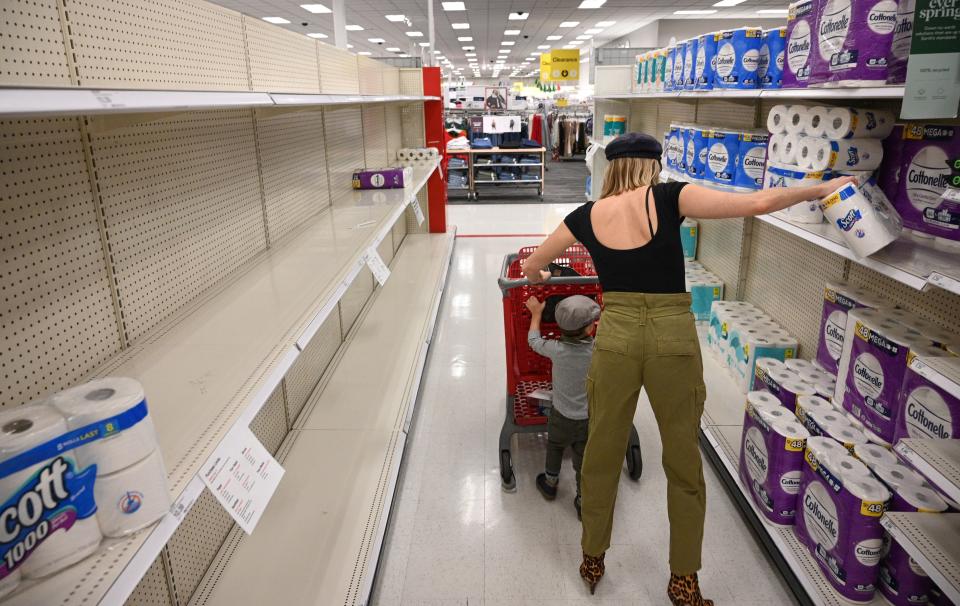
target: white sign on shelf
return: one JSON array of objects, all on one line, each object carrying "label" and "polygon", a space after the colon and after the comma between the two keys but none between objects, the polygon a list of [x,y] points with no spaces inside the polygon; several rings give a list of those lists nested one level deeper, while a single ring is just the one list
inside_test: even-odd
[{"label": "white sign on shelf", "polygon": [[410,204],[412,208],[418,223],[418,225],[422,225],[425,219],[423,211],[421,205],[419,201],[416,197],[411,197]]},{"label": "white sign on shelf", "polygon": [[389,277],[390,275],[390,270],[383,261],[375,247],[371,247],[367,252],[365,256],[365,262],[379,284],[383,286]]},{"label": "white sign on shelf", "polygon": [[227,512],[248,535],[252,533],[275,491],[285,471],[248,427],[238,427],[229,433],[201,472],[201,478]]}]

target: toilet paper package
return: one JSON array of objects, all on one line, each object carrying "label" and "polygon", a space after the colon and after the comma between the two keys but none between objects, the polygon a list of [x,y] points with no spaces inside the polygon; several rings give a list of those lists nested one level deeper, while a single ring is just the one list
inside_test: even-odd
[{"label": "toilet paper package", "polygon": [[[859,109],[843,107],[826,108],[824,119],[822,123],[822,135],[831,140],[872,138],[873,139],[884,139],[890,135],[894,128],[896,119],[893,113],[887,110],[865,109]],[[816,133],[808,132],[809,136]]]},{"label": "toilet paper package", "polygon": [[902,139],[895,142],[900,148],[899,183],[891,200],[903,219],[904,227],[921,233],[960,242],[960,196],[943,196],[950,181],[951,167],[960,162],[960,128],[952,125],[910,123],[903,126]]},{"label": "toilet paper package", "polygon": [[778,89],[782,87],[782,83],[785,60],[785,52],[787,28],[785,26],[763,31],[757,72],[761,88],[767,89]]},{"label": "toilet paper package", "polygon": [[801,139],[797,152],[796,161],[801,167],[817,171],[831,170],[838,171],[854,170],[859,171],[872,171],[879,167],[882,161],[883,153],[883,147],[880,141],[876,139],[848,139],[834,140],[805,136]]},{"label": "toilet paper package", "polygon": [[903,380],[893,442],[905,438],[928,439],[957,439],[960,435],[960,358],[946,355],[930,356],[922,353],[911,358]]},{"label": "toilet paper package", "polygon": [[684,74],[686,62],[687,44],[687,40],[677,41],[675,48],[675,52],[673,76],[673,90],[678,91],[684,90]]},{"label": "toilet paper package", "polygon": [[736,176],[737,160],[739,148],[739,135],[737,131],[721,129],[703,130],[704,143],[706,150],[705,175],[706,180],[723,185],[732,185]]},{"label": "toilet paper package", "polygon": [[674,75],[673,77],[674,66],[675,46],[669,46],[665,49],[663,91],[668,92],[674,90]]},{"label": "toilet paper package", "polygon": [[696,60],[694,70],[694,88],[697,90],[712,90],[714,86],[716,51],[719,38],[719,34],[715,32],[701,35],[697,39],[697,49]]},{"label": "toilet paper package", "polygon": [[695,66],[697,58],[698,38],[692,38],[685,41],[684,53],[683,78],[683,90],[694,90],[695,86]]},{"label": "toilet paper package", "polygon": [[[882,140],[883,152],[883,159],[880,167],[877,171],[876,183],[892,202],[897,206],[898,189],[903,143],[903,125],[895,124],[890,135]],[[903,212],[898,210],[902,216]]]},{"label": "toilet paper package", "polygon": [[816,358],[816,363],[823,369],[835,376],[838,374],[838,362],[843,351],[848,312],[855,308],[876,308],[881,306],[881,299],[869,291],[841,282],[827,282],[824,288],[824,298]]},{"label": "toilet paper package", "polygon": [[689,290],[692,299],[691,310],[696,321],[701,322],[709,321],[711,308],[714,301],[721,300],[723,296],[723,282],[716,276],[708,272],[704,272],[703,274],[690,280]]},{"label": "toilet paper package", "polygon": [[887,84],[903,84],[906,80],[907,67],[912,40],[915,0],[898,0],[897,5],[896,18],[890,50],[888,54],[888,65]]},{"label": "toilet paper package", "polygon": [[121,537],[146,527],[163,517],[169,510],[172,504],[166,480],[166,473],[159,450],[154,450],[152,454],[131,466],[111,474],[98,477],[94,489],[96,500],[98,505],[97,520],[104,535],[110,537]]},{"label": "toilet paper package", "polygon": [[767,165],[768,167],[773,163],[778,163],[782,162],[780,159],[787,135],[783,133],[770,134],[767,149]]},{"label": "toilet paper package", "polygon": [[687,158],[687,176],[698,181],[704,179],[707,153],[703,131],[700,127],[690,127],[688,134],[688,140],[691,144],[688,148],[691,152],[691,156]]},{"label": "toilet paper package", "polygon": [[719,32],[716,51],[716,62],[715,87],[727,89],[751,89],[758,88],[760,84],[758,72],[763,34],[762,29],[754,27],[744,27],[735,29]]},{"label": "toilet paper package", "polygon": [[698,239],[698,222],[692,219],[685,218],[680,227],[681,239],[681,243],[685,260],[692,260],[696,258],[697,245]]},{"label": "toilet paper package", "polygon": [[935,356],[943,353],[899,323],[889,326],[880,319],[862,318],[853,323],[852,344],[845,378],[846,385],[842,406],[886,443],[893,443],[896,423],[901,402],[900,397],[909,362],[914,355]]},{"label": "toilet paper package", "polygon": [[810,83],[835,83],[841,86],[857,86],[884,85],[887,80],[888,54],[890,50],[897,17],[897,0],[823,0],[817,13],[816,44],[810,60]]},{"label": "toilet paper package", "polygon": [[[796,536],[809,550],[829,582],[844,598],[856,602],[867,602],[873,599],[883,544],[883,531],[880,525],[880,518],[891,495],[884,485],[870,475],[862,476],[863,465],[851,456],[835,454],[835,449],[824,448],[827,438],[810,437],[807,441],[795,527]],[[848,463],[850,467],[841,471],[840,463]]]},{"label": "toilet paper package", "polygon": [[783,385],[796,379],[795,374],[786,369],[783,363],[775,358],[761,358],[756,361],[754,369],[754,377],[750,389],[753,391],[770,393],[780,405],[791,411],[795,411],[796,400],[789,397],[785,392]]},{"label": "toilet paper package", "polygon": [[775,415],[779,408],[771,409],[763,405],[762,392],[750,392],[747,397],[747,403],[744,419],[740,453],[739,474],[744,486],[749,488],[750,495],[757,507],[771,523],[781,525],[793,525],[795,518],[797,497],[800,486],[805,446],[809,434],[797,421]]},{"label": "toilet paper package", "polygon": [[848,449],[852,449],[858,444],[870,442],[868,437],[847,417],[845,413],[830,402],[818,396],[801,395],[796,398],[796,417],[812,435],[827,437]]},{"label": "toilet paper package", "polygon": [[77,463],[71,445],[82,438],[82,434],[68,431],[65,417],[44,402],[37,402],[29,405],[0,411],[0,497],[2,501],[0,517],[5,522],[0,530],[0,582],[5,592],[13,591],[21,575],[32,578],[47,576],[75,563],[96,551],[102,538],[95,517],[97,507],[93,493],[96,476],[96,467],[81,468]]},{"label": "toilet paper package", "polygon": [[671,169],[676,169],[678,164],[678,158],[681,148],[680,127],[676,125],[671,125],[668,132],[667,144],[665,148],[666,160],[666,166]]},{"label": "toilet paper package", "polygon": [[798,344],[796,338],[770,335],[767,331],[763,331],[758,334],[751,334],[750,329],[738,328],[729,338],[728,366],[731,370],[738,385],[743,393],[747,392],[752,384],[755,374],[755,364],[758,357],[772,357],[782,360],[796,356]]},{"label": "toilet paper package", "polygon": [[860,321],[870,321],[887,330],[897,330],[903,327],[888,314],[886,310],[864,307],[851,309],[847,313],[846,324],[843,331],[844,337],[840,356],[837,362],[837,370],[835,390],[832,400],[838,406],[842,407],[846,389],[847,374],[849,370],[853,343],[853,336],[856,323]]},{"label": "toilet paper package", "polygon": [[762,317],[762,313],[753,305],[745,301],[716,301],[712,304],[707,339],[710,350],[719,357],[721,352],[725,352],[730,331],[733,325],[741,321],[751,321],[758,317]]},{"label": "toilet paper package", "polygon": [[[804,187],[816,184],[830,178],[830,172],[804,170],[797,167],[768,161],[764,175],[764,189],[780,187]],[[813,199],[792,205],[781,211],[781,215],[788,220],[795,223],[818,224],[823,221],[823,215],[819,205],[819,200]]]},{"label": "toilet paper package", "polygon": [[820,201],[820,208],[828,222],[836,227],[847,245],[857,257],[864,258],[878,251],[897,239],[902,231],[902,223],[899,216],[875,185],[869,183],[860,188],[851,183],[847,183]]},{"label": "toilet paper package", "polygon": [[390,167],[392,168],[370,169],[358,169],[353,172],[352,181],[353,189],[392,189],[403,188],[411,182],[413,173],[411,168],[407,167]]},{"label": "toilet paper package", "polygon": [[[690,128],[688,125],[678,125],[678,142],[679,146],[676,163],[676,169],[680,174],[685,174],[687,170],[688,148],[688,143],[692,143],[689,132]],[[692,151],[692,144],[690,147]],[[692,152],[690,158],[692,159]]]},{"label": "toilet paper package", "polygon": [[891,468],[899,465],[899,459],[894,453],[885,447],[870,443],[862,443],[854,446],[852,453],[872,470],[879,467],[886,468]]},{"label": "toilet paper package", "polygon": [[739,139],[736,172],[734,179],[734,186],[752,189],[759,189],[763,188],[767,146],[770,138],[768,134],[745,132],[739,134]]},{"label": "toilet paper package", "polygon": [[816,29],[816,12],[821,0],[802,0],[788,5],[786,53],[785,67],[783,73],[783,88],[804,88],[808,86],[810,75],[810,65],[813,48],[814,33]]}]

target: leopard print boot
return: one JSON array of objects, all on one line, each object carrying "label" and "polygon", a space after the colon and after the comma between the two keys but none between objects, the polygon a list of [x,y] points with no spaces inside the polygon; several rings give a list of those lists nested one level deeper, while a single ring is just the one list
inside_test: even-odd
[{"label": "leopard print boot", "polygon": [[605,570],[605,566],[604,561],[605,553],[598,556],[590,556],[584,553],[582,563],[579,570],[581,576],[590,588],[590,593],[594,594],[596,586],[604,574]]},{"label": "leopard print boot", "polygon": [[697,573],[687,575],[680,575],[672,574],[667,589],[667,594],[669,598],[674,606],[713,606],[713,601],[703,598],[700,592]]}]

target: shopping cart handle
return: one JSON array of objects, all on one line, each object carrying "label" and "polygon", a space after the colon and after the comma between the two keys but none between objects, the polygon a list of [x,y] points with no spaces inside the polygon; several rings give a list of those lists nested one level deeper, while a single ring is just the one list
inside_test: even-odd
[{"label": "shopping cart handle", "polygon": [[[508,290],[519,287],[533,285],[527,278],[517,278],[513,279],[506,277],[511,265],[519,256],[515,253],[511,253],[505,256],[498,281],[498,284],[505,297]],[[573,276],[569,277],[553,277],[541,283],[535,284],[535,286],[562,285],[579,285],[596,284],[598,280],[597,276]]]}]

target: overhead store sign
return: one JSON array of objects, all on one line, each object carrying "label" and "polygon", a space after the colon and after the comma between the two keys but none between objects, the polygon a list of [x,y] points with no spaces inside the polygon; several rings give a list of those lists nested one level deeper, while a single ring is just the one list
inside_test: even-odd
[{"label": "overhead store sign", "polygon": [[[580,77],[579,69],[580,67],[580,49],[555,49],[550,51],[550,81],[579,81]],[[541,65],[541,74],[544,73]]]},{"label": "overhead store sign", "polygon": [[540,55],[540,80],[546,82],[551,80],[551,52],[547,52]]},{"label": "overhead store sign", "polygon": [[900,116],[905,119],[928,119],[955,118],[960,100],[960,17],[959,0],[917,0],[914,13],[912,38],[904,99]]}]

